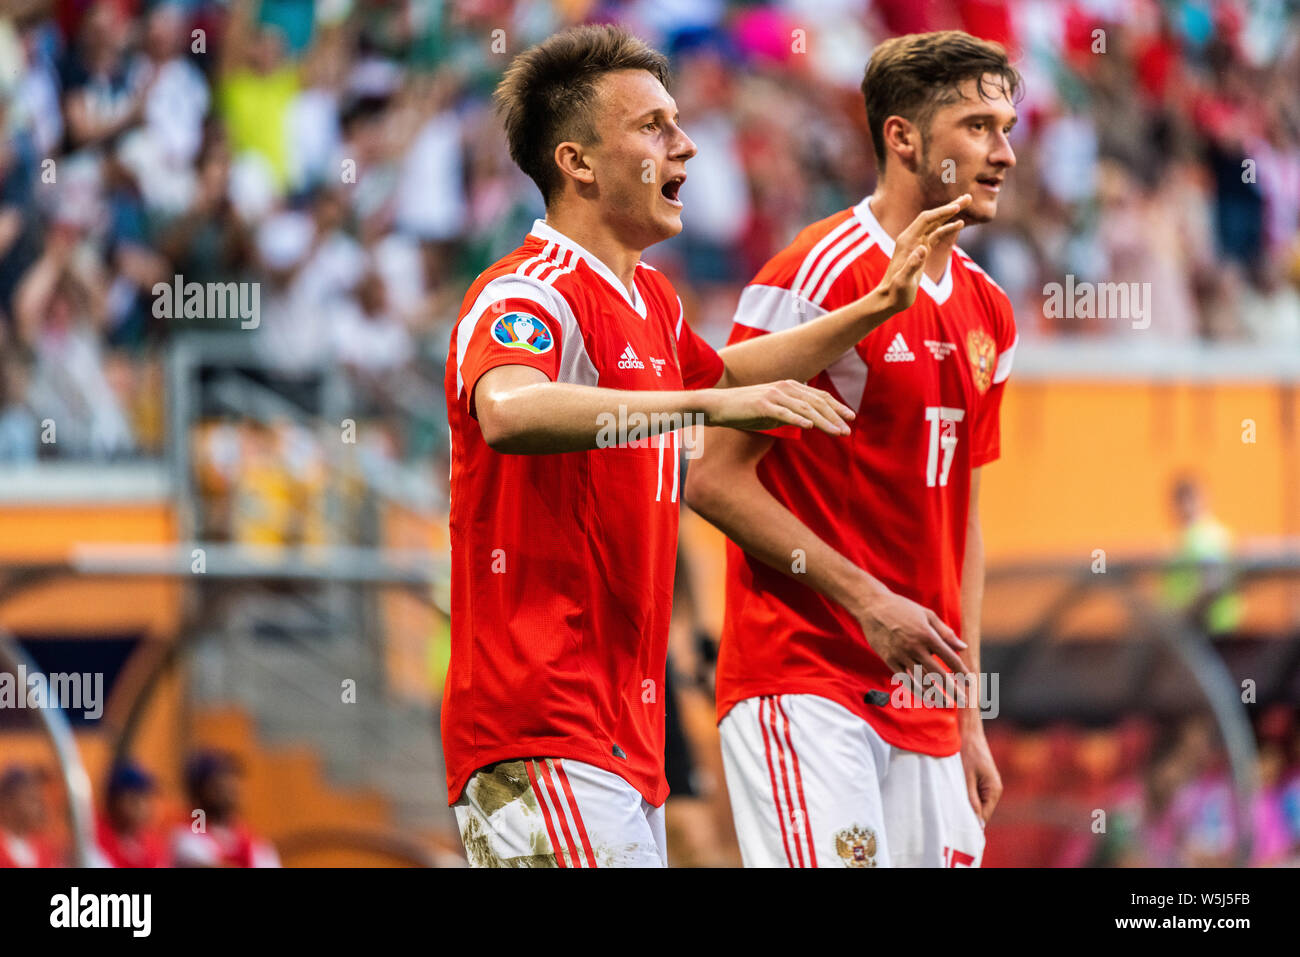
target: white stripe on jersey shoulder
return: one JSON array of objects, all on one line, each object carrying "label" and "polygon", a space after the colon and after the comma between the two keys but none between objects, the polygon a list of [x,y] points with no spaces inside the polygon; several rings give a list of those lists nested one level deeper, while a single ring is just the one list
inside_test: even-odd
[{"label": "white stripe on jersey shoulder", "polygon": [[548,285],[553,286],[556,281],[563,276],[573,272],[576,268],[577,262],[577,255],[571,251],[562,251],[552,257],[554,267],[549,272],[540,273],[539,278]]},{"label": "white stripe on jersey shoulder", "polygon": [[809,274],[827,248],[833,244],[845,233],[856,228],[857,224],[851,215],[841,223],[832,229],[815,244],[802,261],[791,288],[796,291],[802,289],[808,279]]},{"label": "white stripe on jersey shoulder", "polygon": [[515,272],[498,276],[485,285],[469,311],[457,324],[457,395],[462,393],[464,385],[461,369],[469,343],[480,320],[494,303],[507,299],[523,299],[537,302],[559,321],[561,327],[560,368],[556,381],[596,385],[598,374],[585,349],[585,343],[575,315],[566,298],[548,282],[520,273],[518,267]]},{"label": "white stripe on jersey shoulder", "polygon": [[840,275],[871,248],[877,241],[868,233],[864,233],[857,244],[843,254],[833,268],[829,270],[821,284],[810,298],[812,302],[820,306]]},{"label": "white stripe on jersey shoulder", "polygon": [[954,251],[967,269],[981,276],[990,284],[1006,297],[1007,295],[1000,285],[960,247],[954,247]]},{"label": "white stripe on jersey shoulder", "polygon": [[820,299],[817,292],[821,286],[823,277],[847,255],[848,251],[865,238],[869,238],[869,233],[865,225],[855,222],[854,228],[845,231],[836,242],[821,258],[816,267],[812,270],[803,286],[794,288],[797,293],[810,301],[819,303]]},{"label": "white stripe on jersey shoulder", "polygon": [[792,290],[781,287],[759,284],[751,284],[743,288],[733,319],[734,323],[772,333],[796,327],[805,321],[825,314],[827,310],[795,294]]},{"label": "white stripe on jersey shoulder", "polygon": [[544,220],[539,219],[534,221],[530,235],[572,251],[577,257],[585,260],[590,268],[628,303],[630,307],[644,319],[647,315],[647,308],[644,298],[636,287],[635,278],[629,291],[606,264],[568,236],[560,232]]},{"label": "white stripe on jersey shoulder", "polygon": [[542,252],[524,261],[515,269],[515,273],[521,275],[526,275],[538,265],[546,262],[553,247],[553,243],[547,243]]},{"label": "white stripe on jersey shoulder", "polygon": [[680,340],[682,330],[684,322],[684,307],[679,295],[676,298],[679,306],[679,314],[675,330],[675,338]]},{"label": "white stripe on jersey shoulder", "polygon": [[576,254],[571,250],[565,249],[554,243],[548,243],[541,254],[526,261],[516,268],[515,273],[537,279],[551,286],[561,276],[571,272],[576,268]]},{"label": "white stripe on jersey shoulder", "polygon": [[1005,381],[1011,373],[1015,353],[1019,340],[1018,332],[1013,342],[998,358],[992,382],[996,384]]},{"label": "white stripe on jersey shoulder", "polygon": [[541,273],[553,267],[554,263],[553,256],[556,246],[548,243],[544,248],[542,253],[528,261],[516,270],[517,274],[540,279]]}]

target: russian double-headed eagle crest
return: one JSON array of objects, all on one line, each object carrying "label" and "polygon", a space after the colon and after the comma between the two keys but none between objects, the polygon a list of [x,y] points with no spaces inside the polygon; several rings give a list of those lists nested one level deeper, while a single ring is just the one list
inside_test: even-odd
[{"label": "russian double-headed eagle crest", "polygon": [[871,829],[853,825],[852,827],[840,830],[835,835],[835,845],[837,853],[846,867],[876,867],[877,839],[875,833]]},{"label": "russian double-headed eagle crest", "polygon": [[981,328],[970,331],[967,338],[968,354],[971,363],[974,382],[979,393],[983,394],[989,389],[995,369],[996,344],[993,338]]}]

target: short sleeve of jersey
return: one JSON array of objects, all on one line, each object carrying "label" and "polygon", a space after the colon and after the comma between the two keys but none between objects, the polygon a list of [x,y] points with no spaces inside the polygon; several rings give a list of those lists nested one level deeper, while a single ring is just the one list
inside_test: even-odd
[{"label": "short sleeve of jersey", "polygon": [[[728,342],[730,345],[756,338],[767,334],[766,330],[744,325],[737,322],[733,326]],[[763,430],[759,433],[775,438],[788,439],[800,439],[804,430],[797,425],[785,425],[773,429]]]},{"label": "short sleeve of jersey", "polygon": [[[825,313],[826,309],[809,302],[784,286],[761,284],[756,282],[743,289],[728,342],[730,345],[750,340],[769,333],[793,328],[807,319],[815,318]],[[793,424],[762,432],[777,439],[799,439],[804,430]],[[789,277],[776,270],[775,264],[768,264],[763,273],[772,272],[778,282]]]},{"label": "short sleeve of jersey", "polygon": [[722,376],[725,366],[723,361],[716,351],[687,324],[679,304],[679,315],[676,332],[677,354],[684,387],[688,389],[713,388]]},{"label": "short sleeve of jersey", "polygon": [[994,372],[990,386],[980,403],[972,440],[972,467],[977,468],[995,460],[1000,456],[1000,409],[1007,379],[1010,374],[1018,341],[1018,336],[1009,304],[999,318],[997,342],[998,354]]},{"label": "short sleeve of jersey", "polygon": [[475,417],[474,394],[476,384],[483,374],[496,367],[506,365],[522,365],[537,369],[553,381],[557,379],[560,368],[562,325],[550,311],[535,300],[519,297],[506,297],[491,301],[472,323],[463,323],[460,335],[468,334],[468,341],[458,343],[460,376],[464,386],[462,397],[470,414]]}]

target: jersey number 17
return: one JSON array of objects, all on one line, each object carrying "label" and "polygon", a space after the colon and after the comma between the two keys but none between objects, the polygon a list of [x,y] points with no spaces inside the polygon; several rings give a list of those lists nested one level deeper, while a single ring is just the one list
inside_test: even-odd
[{"label": "jersey number 17", "polygon": [[[929,445],[926,472],[927,487],[946,486],[958,439],[957,432],[957,423],[964,419],[965,410],[940,406],[925,407],[925,417],[930,426],[929,431]],[[942,461],[940,464],[940,452],[942,452]]]}]

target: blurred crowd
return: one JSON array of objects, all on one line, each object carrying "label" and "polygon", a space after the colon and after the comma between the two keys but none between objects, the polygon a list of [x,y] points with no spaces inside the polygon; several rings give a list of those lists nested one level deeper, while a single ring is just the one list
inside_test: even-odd
[{"label": "blurred crowd", "polygon": [[[1198,713],[1167,719],[1132,717],[1115,726],[1089,730],[1060,726],[1039,729],[1017,728],[999,721],[988,736],[1007,790],[988,827],[987,866],[1148,867],[1273,866],[1300,866],[1300,711],[1281,704],[1255,713],[1256,758],[1242,769],[1252,794],[1248,807],[1239,805],[1230,764],[1209,714]],[[253,830],[243,812],[241,767],[225,752],[207,751],[192,755],[185,768],[183,797],[167,795],[150,774],[130,762],[114,768],[98,793],[91,861],[98,867],[277,867],[281,862],[274,846]],[[57,867],[72,863],[64,788],[48,770],[23,763],[0,769],[0,867]],[[689,806],[694,792],[685,785],[669,811],[677,830],[692,822],[710,846],[720,840]]]},{"label": "blurred crowd", "polygon": [[[693,324],[716,344],[725,338],[740,286],[802,226],[854,202],[871,189],[874,172],[858,85],[872,45],[892,33],[959,27],[1007,45],[1026,78],[1014,140],[1019,162],[997,222],[973,231],[965,245],[1012,296],[1023,336],[1123,335],[1129,321],[1045,312],[1045,286],[1056,281],[1151,283],[1151,337],[1300,344],[1300,21],[1291,4],[1216,0],[936,0],[782,0],[768,3],[680,0],[614,2],[495,0],[13,0],[0,17],[0,462],[56,457],[102,460],[159,453],[166,440],[164,355],[182,331],[242,334],[273,373],[290,382],[328,369],[344,378],[348,407],[377,427],[381,457],[438,464],[444,347],[464,289],[480,269],[518,244],[542,206],[534,188],[510,163],[489,93],[511,55],[566,24],[586,19],[619,20],[671,55],[683,123],[699,147],[685,192],[685,233],[648,254],[677,281]],[[256,329],[234,317],[159,308],[156,284],[256,282],[260,300]],[[220,477],[264,438],[228,427],[197,465]],[[269,423],[274,442],[305,444],[287,425]]]},{"label": "blurred crowd", "polygon": [[[168,867],[279,867],[281,862],[274,846],[256,834],[241,817],[241,766],[232,755],[219,751],[204,751],[193,754],[186,765],[184,779],[188,809],[165,809],[157,781],[136,763],[117,764],[104,784],[93,824],[89,855],[91,866],[139,868]],[[61,788],[42,767],[15,763],[0,772],[0,867],[57,867],[73,865],[73,845],[65,822],[56,818],[52,809],[67,807]]]},{"label": "blurred crowd", "polygon": [[[1042,863],[1056,866],[1153,867],[1217,867],[1238,864],[1242,847],[1248,847],[1247,866],[1300,866],[1300,732],[1294,707],[1278,706],[1259,714],[1255,723],[1257,759],[1243,770],[1255,792],[1248,808],[1238,807],[1231,767],[1211,719],[1203,713],[1157,724],[1132,719],[1117,730],[1081,737],[1068,755],[1054,755],[1055,772],[1011,752],[1004,764],[1004,778],[1011,777],[1018,801],[1047,798],[1053,773],[1072,777],[1060,793],[1069,795],[1064,807],[1074,819],[1067,825],[1047,828],[1045,845],[1052,849]],[[1047,759],[1052,748],[1039,739],[1040,757]],[[1080,827],[1077,816],[1087,811],[1088,827]]]}]

